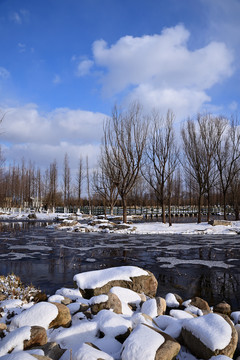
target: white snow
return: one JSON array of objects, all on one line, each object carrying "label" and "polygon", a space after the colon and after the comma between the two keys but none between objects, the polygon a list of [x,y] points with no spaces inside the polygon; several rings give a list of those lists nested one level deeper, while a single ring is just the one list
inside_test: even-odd
[{"label": "white snow", "polygon": [[56,295],[60,295],[70,298],[72,300],[77,300],[77,299],[82,297],[82,296],[79,289],[74,289],[68,288],[62,287],[64,288],[61,288],[56,291]]},{"label": "white snow", "polygon": [[49,324],[56,318],[58,314],[58,310],[56,306],[53,304],[45,302],[40,302],[33,306],[27,310],[23,311],[22,313],[14,317],[10,325],[10,330],[12,330],[16,328],[19,328],[26,325],[33,326],[41,326],[45,328],[46,329],[48,329]]},{"label": "white snow", "polygon": [[[100,350],[96,349],[89,345],[84,343],[73,353],[73,355],[72,359],[75,360],[96,360],[100,359],[105,360],[114,360],[114,358],[108,354]],[[69,356],[68,359],[70,358]]]},{"label": "white snow", "polygon": [[98,304],[107,302],[108,300],[108,295],[103,294],[101,295],[95,296],[90,299],[89,302],[90,305]]},{"label": "white snow", "polygon": [[126,319],[120,315],[108,310],[102,310],[95,316],[95,320],[97,320],[99,324],[99,328],[104,334],[108,336],[115,337],[121,334],[123,334],[127,332],[129,328],[132,328],[132,323],[131,321]]},{"label": "white snow", "polygon": [[141,312],[148,315],[153,318],[154,318],[158,315],[157,312],[157,306],[156,299],[150,299],[143,303],[143,304],[141,308]]},{"label": "white snow", "polygon": [[95,321],[81,320],[78,324],[74,324],[69,328],[62,329],[62,328],[55,329],[49,336],[49,341],[54,341],[58,343],[62,348],[73,349],[77,347],[81,344],[85,342],[93,342],[97,335],[99,327],[97,322]]},{"label": "white snow", "polygon": [[154,319],[154,321],[159,328],[166,333],[176,339],[177,338],[180,336],[182,328],[182,321],[167,315],[161,315]]},{"label": "white snow", "polygon": [[129,303],[133,303],[137,305],[141,302],[141,297],[135,292],[129,289],[128,289],[121,287],[117,287],[117,286],[111,288],[110,292],[115,294],[116,295],[117,295],[121,302]]},{"label": "white snow", "polygon": [[11,332],[5,337],[0,341],[0,356],[6,355],[7,353],[13,351],[18,351],[23,350],[23,344],[24,340],[29,340],[31,335],[31,327],[29,326],[24,326]]},{"label": "white snow", "polygon": [[170,310],[170,314],[173,318],[180,319],[188,319],[193,318],[193,315],[184,310],[185,311],[181,310],[177,310],[174,309]]},{"label": "white snow", "polygon": [[240,311],[235,311],[231,313],[231,318],[233,319],[234,323],[234,324],[238,324],[240,320]]},{"label": "white snow", "polygon": [[20,352],[16,352],[9,354],[6,355],[2,357],[1,356],[1,360],[36,360],[36,358],[31,355],[27,353],[25,352],[27,351],[18,351]]},{"label": "white snow", "polygon": [[225,348],[229,343],[231,341],[232,331],[231,327],[220,315],[211,313],[209,314],[188,320],[184,320],[183,327],[189,331],[195,336],[201,340],[207,347],[213,351],[217,350],[221,350]]},{"label": "white snow", "polygon": [[113,280],[121,280],[132,281],[130,277],[136,277],[149,274],[146,271],[140,268],[133,266],[120,266],[122,267],[107,268],[107,269],[91,271],[83,273],[76,274],[73,279],[77,284],[80,289],[91,289],[98,288],[104,285]]},{"label": "white snow", "polygon": [[166,303],[168,307],[178,308],[179,307],[179,303],[176,298],[174,294],[172,293],[168,293],[165,297]]},{"label": "white snow", "polygon": [[53,295],[48,298],[48,302],[53,302],[60,303],[62,303],[60,302],[64,300],[64,296],[55,294],[56,295]]},{"label": "white snow", "polygon": [[122,356],[122,360],[154,360],[155,358],[156,352],[160,346],[164,343],[165,339],[162,335],[146,326],[147,325],[139,324],[133,331],[124,343],[123,348]]}]

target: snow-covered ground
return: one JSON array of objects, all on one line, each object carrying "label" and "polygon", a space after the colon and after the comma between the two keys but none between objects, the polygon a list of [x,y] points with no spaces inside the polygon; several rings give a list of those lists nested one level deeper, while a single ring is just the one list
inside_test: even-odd
[{"label": "snow-covered ground", "polygon": [[194,234],[205,234],[209,235],[214,234],[222,234],[231,235],[240,233],[240,221],[231,222],[231,225],[218,225],[214,226],[209,224],[206,222],[199,223],[174,223],[170,227],[168,223],[164,224],[161,222],[134,222],[134,218],[129,217],[129,223],[125,225],[120,222],[119,224],[115,224],[114,218],[110,220],[104,219],[92,219],[88,222],[83,224],[80,218],[75,221],[70,220],[66,219],[60,224],[55,224],[49,225],[60,230],[87,232],[99,232],[112,233],[112,232],[124,234]]},{"label": "snow-covered ground", "polygon": [[[134,216],[128,216],[128,225],[122,224],[118,217],[108,217],[108,219],[104,219],[103,217],[90,216],[79,214],[57,213],[44,213],[34,213],[36,216],[35,220],[50,222],[57,220],[62,222],[54,223],[48,226],[60,229],[61,230],[85,232],[112,232],[126,234],[132,233],[137,234],[209,234],[207,235],[216,234],[222,234],[231,235],[240,233],[240,221],[232,221],[230,226],[221,225],[213,226],[205,222],[198,224],[195,222],[184,222],[178,223],[174,223],[170,227],[168,223],[164,224],[160,221],[152,222],[136,222]],[[0,213],[0,220],[8,220],[21,221],[30,220],[33,214],[16,212],[14,213]]]}]

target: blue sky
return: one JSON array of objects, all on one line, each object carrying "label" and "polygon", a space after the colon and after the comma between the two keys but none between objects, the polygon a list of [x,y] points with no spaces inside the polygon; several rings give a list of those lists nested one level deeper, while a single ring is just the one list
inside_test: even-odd
[{"label": "blue sky", "polygon": [[219,114],[227,115],[239,110],[240,70],[239,62],[240,48],[240,0],[70,0],[0,0],[0,109],[5,115],[2,128],[1,142],[7,161],[20,161],[22,157],[33,160],[38,166],[47,166],[55,157],[59,163],[63,162],[64,155],[67,151],[74,168],[81,153],[84,158],[88,153],[91,166],[95,165],[102,133],[102,121],[109,115],[115,103],[125,105],[137,99],[147,111],[157,107],[164,114],[170,107],[175,113],[178,121],[182,121],[200,111],[208,111]]}]

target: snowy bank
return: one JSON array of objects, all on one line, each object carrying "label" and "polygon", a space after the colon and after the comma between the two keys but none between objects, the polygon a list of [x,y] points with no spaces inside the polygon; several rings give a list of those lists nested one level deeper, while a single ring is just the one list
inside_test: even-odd
[{"label": "snowy bank", "polygon": [[[225,360],[236,356],[240,330],[240,310],[232,312],[230,306],[224,302],[210,308],[206,301],[197,297],[190,299],[183,299],[176,294],[170,293],[163,298],[155,296],[157,289],[157,283],[153,274],[146,270],[132,266],[124,266],[96,271],[92,271],[75,275],[74,280],[79,288],[60,288],[56,293],[43,301],[36,303],[32,296],[22,298],[14,291],[7,288],[12,286],[7,279],[2,276],[2,293],[0,299],[0,360],[7,360],[50,359],[55,360],[95,360],[99,359],[112,360],[169,360],[173,359],[182,360],[210,359]],[[85,287],[98,289],[98,294],[88,298],[84,297]],[[141,281],[141,291],[134,291],[132,285],[135,281],[138,286]],[[106,288],[106,284],[110,284],[110,290]],[[152,295],[148,297],[149,287]],[[118,281],[118,286],[114,285],[114,281]]]},{"label": "snowy bank", "polygon": [[131,222],[127,224],[113,222],[114,219],[110,220],[104,219],[98,219],[96,218],[91,220],[87,223],[83,223],[79,220],[71,220],[65,219],[61,224],[57,223],[48,226],[59,230],[63,230],[73,232],[99,232],[108,233],[131,234],[188,234],[192,235],[194,234],[198,235],[202,234],[211,235],[221,234],[228,235],[240,234],[240,221],[230,222],[230,225],[212,225],[206,222],[199,223],[174,223],[170,226],[161,222],[145,222],[141,223],[137,222]]}]

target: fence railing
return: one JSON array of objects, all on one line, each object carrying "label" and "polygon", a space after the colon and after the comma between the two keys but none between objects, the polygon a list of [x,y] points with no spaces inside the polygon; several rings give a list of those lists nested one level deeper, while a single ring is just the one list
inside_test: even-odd
[{"label": "fence railing", "polygon": [[[84,206],[82,207],[58,207],[48,210],[48,212],[61,213],[77,213],[97,215],[111,215],[111,207],[95,206]],[[161,207],[145,207],[135,206],[133,207],[127,207],[127,214],[130,215],[150,217],[162,217],[162,211]],[[186,217],[197,216],[198,210],[196,206],[172,206],[170,210],[173,217],[178,216],[182,217]],[[21,213],[46,212],[46,210],[39,208],[31,208],[28,207],[24,208],[0,208],[0,212]],[[219,206],[213,206],[210,211],[212,215],[223,215],[223,208]],[[122,216],[123,212],[123,207],[114,207],[112,214],[116,216]],[[206,207],[202,207],[201,212],[203,215],[207,215],[207,211],[208,211]],[[233,214],[233,210],[229,205],[227,208],[227,214]],[[165,213],[167,217],[169,214],[169,210],[167,206],[166,208]]]}]

